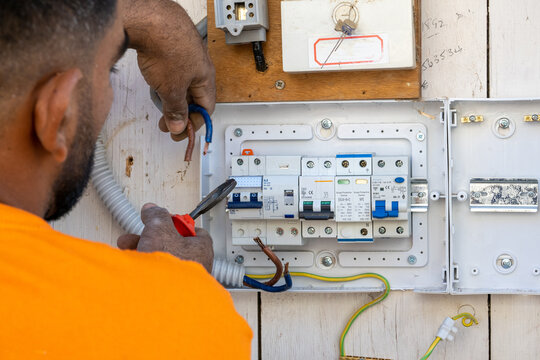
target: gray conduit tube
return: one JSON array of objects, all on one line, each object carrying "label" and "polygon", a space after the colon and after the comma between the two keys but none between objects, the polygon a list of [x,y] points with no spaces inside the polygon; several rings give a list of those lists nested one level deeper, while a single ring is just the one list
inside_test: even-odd
[{"label": "gray conduit tube", "polygon": [[[127,233],[140,235],[144,227],[139,214],[126,197],[121,188],[115,180],[106,158],[106,151],[102,135],[100,135],[96,144],[95,153],[94,165],[91,176],[93,184],[97,191],[100,197],[115,219]],[[223,285],[235,287],[242,287],[245,270],[244,266],[222,259],[214,258],[212,272],[212,276]]]}]

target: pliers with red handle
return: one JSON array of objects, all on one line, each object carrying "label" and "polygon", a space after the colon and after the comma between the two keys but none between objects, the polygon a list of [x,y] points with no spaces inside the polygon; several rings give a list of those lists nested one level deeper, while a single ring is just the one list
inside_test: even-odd
[{"label": "pliers with red handle", "polygon": [[229,179],[215,189],[203,199],[191,213],[182,215],[173,215],[172,218],[174,224],[178,232],[185,237],[191,237],[196,236],[195,225],[195,219],[208,211],[216,205],[222,200],[238,185],[234,179]]}]

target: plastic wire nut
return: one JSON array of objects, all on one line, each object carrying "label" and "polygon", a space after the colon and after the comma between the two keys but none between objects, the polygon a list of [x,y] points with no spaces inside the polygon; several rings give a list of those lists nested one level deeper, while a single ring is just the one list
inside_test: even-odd
[{"label": "plastic wire nut", "polygon": [[438,331],[436,336],[441,338],[442,340],[446,340],[453,341],[454,337],[454,334],[457,333],[458,328],[454,326],[456,321],[449,317],[447,317],[443,322],[440,327]]}]

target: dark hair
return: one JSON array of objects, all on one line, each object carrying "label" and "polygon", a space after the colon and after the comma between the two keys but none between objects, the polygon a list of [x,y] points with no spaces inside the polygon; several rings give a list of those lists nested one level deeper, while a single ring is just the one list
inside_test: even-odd
[{"label": "dark hair", "polygon": [[[7,98],[17,95],[22,90],[34,85],[42,77],[70,66],[79,66],[86,61],[98,42],[104,35],[106,30],[114,18],[116,12],[117,0],[0,0],[0,104]],[[6,91],[10,92],[8,97]]]}]

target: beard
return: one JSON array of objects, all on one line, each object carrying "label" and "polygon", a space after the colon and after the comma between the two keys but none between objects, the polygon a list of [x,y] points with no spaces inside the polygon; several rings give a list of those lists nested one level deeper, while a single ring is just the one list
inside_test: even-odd
[{"label": "beard", "polygon": [[79,106],[78,123],[74,139],[67,158],[58,177],[53,185],[51,197],[47,211],[45,214],[45,221],[51,221],[58,220],[70,212],[80,199],[88,184],[93,166],[95,144],[97,139],[97,132],[92,125],[94,121],[92,111],[92,105],[91,91],[86,85],[80,93]]}]

